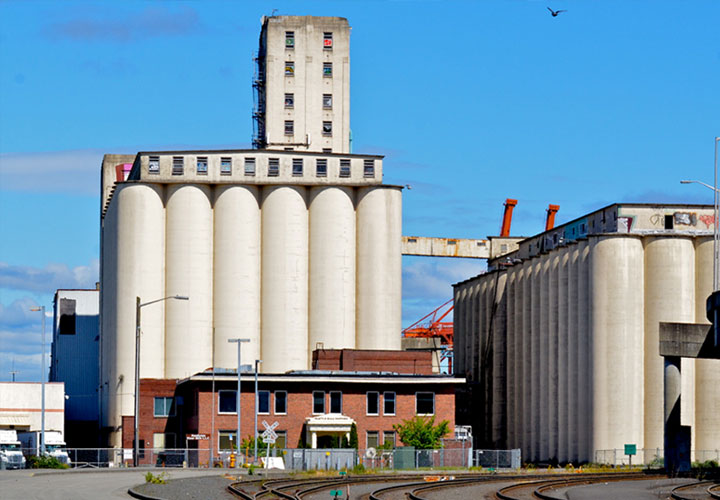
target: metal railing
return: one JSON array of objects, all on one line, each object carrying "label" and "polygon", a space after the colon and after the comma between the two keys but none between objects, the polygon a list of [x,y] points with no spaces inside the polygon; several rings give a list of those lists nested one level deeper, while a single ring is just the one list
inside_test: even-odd
[{"label": "metal railing", "polygon": [[[594,462],[600,464],[616,466],[639,465],[662,468],[664,464],[664,450],[661,448],[652,448],[650,449],[636,449],[637,452],[630,461],[630,456],[626,455],[624,449],[595,450]],[[691,461],[696,462],[703,462],[713,460],[720,462],[720,450],[691,450]]]}]

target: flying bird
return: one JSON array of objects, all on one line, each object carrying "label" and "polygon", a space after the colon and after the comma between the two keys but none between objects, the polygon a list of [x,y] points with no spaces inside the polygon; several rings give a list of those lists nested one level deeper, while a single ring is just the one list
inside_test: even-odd
[{"label": "flying bird", "polygon": [[552,17],[556,17],[561,13],[566,12],[566,10],[559,10],[555,11],[553,10],[549,7],[546,8],[551,12]]}]

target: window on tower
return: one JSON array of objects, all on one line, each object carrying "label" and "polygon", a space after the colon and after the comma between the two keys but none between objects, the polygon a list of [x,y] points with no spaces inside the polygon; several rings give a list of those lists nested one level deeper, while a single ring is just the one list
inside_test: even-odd
[{"label": "window on tower", "polygon": [[330,121],[323,121],[322,128],[322,135],[325,136],[332,136],[332,122]]},{"label": "window on tower", "polygon": [[284,127],[285,135],[293,135],[294,133],[294,121],[290,120],[286,120],[285,123]]},{"label": "window on tower", "polygon": [[221,175],[231,175],[232,173],[232,159],[229,157],[222,157],[221,160],[221,169],[220,171]]},{"label": "window on tower", "polygon": [[254,176],[255,174],[255,158],[245,158],[244,171],[245,176]]},{"label": "window on tower", "polygon": [[319,177],[326,177],[327,175],[327,159],[317,159],[316,162],[316,176]]},{"label": "window on tower", "polygon": [[207,175],[208,171],[208,158],[206,157],[198,157],[197,160],[196,164],[196,168],[197,174],[202,175]]},{"label": "window on tower", "polygon": [[369,178],[371,178],[375,176],[375,171],[374,160],[372,159],[365,159],[364,162],[364,177]]},{"label": "window on tower", "polygon": [[268,171],[268,176],[271,177],[275,177],[279,176],[279,159],[277,158],[269,158]]},{"label": "window on tower", "polygon": [[149,173],[158,174],[160,170],[160,160],[159,156],[150,156],[149,158],[148,169]]},{"label": "window on tower", "polygon": [[173,157],[172,170],[172,175],[183,175],[184,167],[184,159],[181,155],[180,157]]},{"label": "window on tower", "polygon": [[326,77],[332,77],[333,73],[332,68],[332,62],[324,62],[323,65],[323,76]]},{"label": "window on tower", "polygon": [[294,62],[292,61],[287,61],[285,64],[285,75],[288,76],[294,76]]},{"label": "window on tower", "polygon": [[323,108],[326,109],[332,109],[333,105],[332,98],[332,94],[323,94],[323,100],[322,98]]},{"label": "window on tower", "polygon": [[333,46],[333,36],[332,32],[324,32],[323,37],[323,48],[327,50],[331,50]]},{"label": "window on tower", "polygon": [[286,93],[285,96],[285,108],[289,109],[294,108],[294,94],[292,93]]},{"label": "window on tower", "polygon": [[301,158],[294,158],[292,161],[292,175],[297,177],[303,175],[303,159]]},{"label": "window on tower", "polygon": [[295,43],[294,31],[286,31],[285,34],[285,43],[286,49],[294,49]]}]

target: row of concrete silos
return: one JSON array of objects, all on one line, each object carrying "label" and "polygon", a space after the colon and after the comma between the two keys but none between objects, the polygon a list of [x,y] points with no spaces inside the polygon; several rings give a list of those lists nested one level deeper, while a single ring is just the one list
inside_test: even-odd
[{"label": "row of concrete silos", "polygon": [[401,228],[401,188],[382,186],[356,188],[335,186],[312,187],[125,183],[117,187],[103,222],[103,345],[110,381],[119,381],[116,394],[128,396],[120,403],[126,415],[133,394],[135,299],[138,295],[143,302],[177,294],[190,296],[190,301],[169,300],[142,308],[141,377],[146,378],[182,378],[210,367],[236,368],[237,348],[227,342],[231,338],[249,338],[250,342],[243,345],[242,364],[252,364],[254,359],[263,359],[262,371],[270,373],[309,368],[312,349],[319,345],[328,348],[399,349],[400,329]]},{"label": "row of concrete silos", "polygon": [[[707,237],[607,235],[595,236],[456,285],[456,371],[485,387],[484,406],[476,430],[488,444],[523,448],[523,455],[531,460],[584,461],[602,459],[596,451],[622,449],[625,444],[632,443],[652,454],[663,451],[663,398],[662,359],[658,353],[659,322],[705,322],[704,303],[712,288],[712,239]],[[694,450],[712,450],[720,446],[720,403],[713,391],[720,378],[720,360],[683,360],[683,425],[692,425]]]}]

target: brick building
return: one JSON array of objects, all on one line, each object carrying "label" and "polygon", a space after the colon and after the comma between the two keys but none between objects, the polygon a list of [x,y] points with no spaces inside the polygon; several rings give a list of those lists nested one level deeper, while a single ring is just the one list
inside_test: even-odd
[{"label": "brick building", "polygon": [[[314,365],[332,369],[296,371],[279,374],[258,374],[258,412],[259,432],[263,431],[262,421],[277,422],[278,448],[327,448],[336,446],[340,438],[348,438],[353,422],[357,428],[359,449],[364,449],[388,443],[394,446],[402,446],[393,429],[394,425],[418,415],[434,415],[437,422],[447,419],[450,423],[450,436],[454,430],[455,390],[465,379],[442,375],[431,375],[431,355],[426,352],[377,352],[341,350],[314,352]],[[237,375],[235,370],[205,370],[183,380],[142,379],[140,385],[140,419],[139,423],[141,448],[198,448],[202,450],[213,449],[213,457],[230,449],[235,440],[237,424],[236,399]],[[241,401],[241,440],[254,435],[255,387],[254,372],[248,371],[242,374]],[[364,357],[371,367],[374,359],[382,359],[386,366],[403,371],[358,371]],[[132,448],[133,417],[123,419],[123,447]],[[208,437],[198,445],[198,441],[185,441],[188,434]],[[209,459],[207,452],[197,454],[199,464]],[[350,366],[355,369],[342,371],[341,366]]]}]

